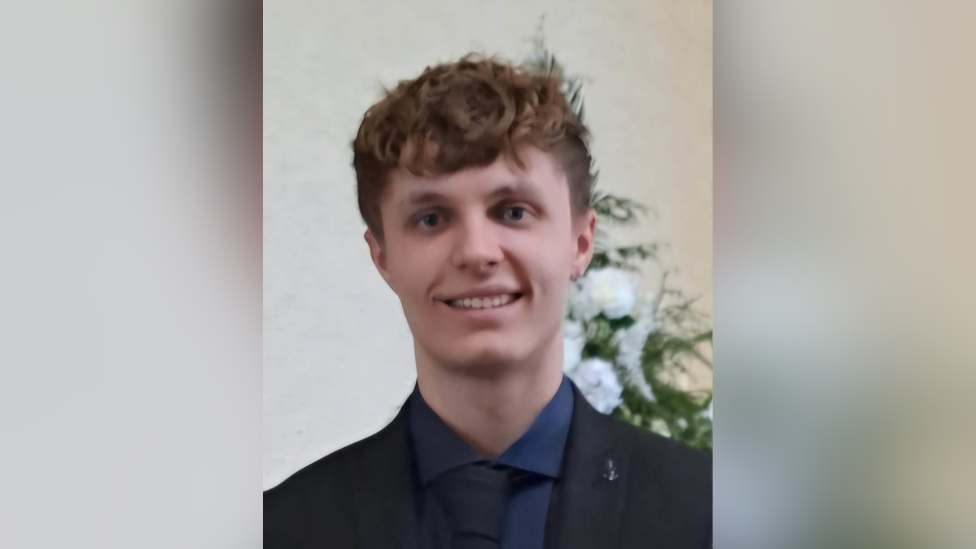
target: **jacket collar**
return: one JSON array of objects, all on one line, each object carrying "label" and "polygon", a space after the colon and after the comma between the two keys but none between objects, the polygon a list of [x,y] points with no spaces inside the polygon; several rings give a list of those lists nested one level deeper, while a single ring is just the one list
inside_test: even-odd
[{"label": "jacket collar", "polygon": [[[614,420],[596,411],[573,384],[573,407],[572,420],[564,454],[562,475],[555,483],[547,521],[546,548],[585,549],[614,546],[622,513],[629,469],[629,451],[615,435]],[[400,547],[415,547],[417,536],[416,525],[418,521],[414,499],[417,477],[408,434],[407,406],[404,406],[390,424],[372,438],[362,451],[350,456],[354,503],[357,511],[357,527],[362,549],[390,549]]]},{"label": "jacket collar", "polygon": [[[569,429],[571,424],[574,399],[571,380],[564,377],[555,394],[542,410],[527,431],[495,460],[496,463],[555,478],[560,474]],[[420,482],[425,485],[443,472],[459,465],[486,460],[447,426],[425,402],[416,385],[407,403],[407,418],[414,457]]]}]

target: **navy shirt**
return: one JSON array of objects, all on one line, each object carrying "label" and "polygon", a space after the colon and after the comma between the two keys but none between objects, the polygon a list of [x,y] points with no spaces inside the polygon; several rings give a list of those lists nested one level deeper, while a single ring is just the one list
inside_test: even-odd
[{"label": "navy shirt", "polygon": [[[563,455],[571,422],[573,407],[573,394],[569,379],[564,376],[561,385],[552,399],[544,408],[525,434],[499,456],[494,462],[534,473],[536,478],[512,495],[506,514],[502,538],[502,549],[543,549],[545,526],[553,484],[560,475]],[[411,441],[419,480],[417,498],[421,521],[425,521],[424,513],[431,512],[431,506],[424,506],[431,480],[455,466],[486,460],[454,433],[431,409],[416,387],[408,400],[408,417]]]}]

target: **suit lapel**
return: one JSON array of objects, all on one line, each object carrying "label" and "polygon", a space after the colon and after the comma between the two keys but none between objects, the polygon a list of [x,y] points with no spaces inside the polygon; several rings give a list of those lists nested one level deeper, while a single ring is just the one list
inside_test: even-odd
[{"label": "suit lapel", "polygon": [[416,539],[410,533],[414,527],[413,475],[412,458],[410,454],[405,409],[404,405],[394,420],[378,434],[371,445],[355,455],[351,455],[352,461],[349,467],[352,473],[353,498],[356,510],[359,545],[362,549],[392,549],[402,547],[412,547],[406,541]]},{"label": "suit lapel", "polygon": [[[628,480],[629,456],[628,448],[612,437],[612,420],[593,409],[574,385],[574,403],[572,423],[567,441],[562,474],[554,488],[545,547],[564,549],[586,549],[615,546]],[[417,547],[417,520],[413,494],[415,482],[407,429],[406,405],[393,421],[360,451],[349,455],[354,504],[356,508],[357,531],[361,549],[388,549]]]},{"label": "suit lapel", "polygon": [[611,419],[594,410],[574,385],[574,411],[564,459],[564,470],[554,490],[553,501],[556,521],[549,530],[557,539],[547,539],[546,546],[550,548],[569,549],[590,549],[594,547],[614,547],[624,503],[625,491],[628,480],[629,452],[611,436]]}]

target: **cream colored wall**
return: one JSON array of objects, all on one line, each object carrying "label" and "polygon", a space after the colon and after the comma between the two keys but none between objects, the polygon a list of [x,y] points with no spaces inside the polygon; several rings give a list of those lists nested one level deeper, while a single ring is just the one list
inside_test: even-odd
[{"label": "cream colored wall", "polygon": [[362,236],[364,226],[357,211],[349,145],[365,109],[378,98],[380,87],[417,75],[427,65],[448,61],[475,49],[519,61],[531,50],[530,41],[544,13],[546,42],[569,69],[592,80],[585,88],[588,116],[603,189],[643,202],[657,212],[637,231],[617,232],[620,241],[658,240],[671,244],[665,260],[682,268],[675,280],[692,294],[701,294],[703,309],[711,311],[712,197],[711,109],[712,97],[712,3],[707,0],[523,0],[325,1],[265,2],[264,65],[264,488],[271,487],[305,464],[376,431],[390,420],[414,384],[411,338],[397,300],[371,266]]}]

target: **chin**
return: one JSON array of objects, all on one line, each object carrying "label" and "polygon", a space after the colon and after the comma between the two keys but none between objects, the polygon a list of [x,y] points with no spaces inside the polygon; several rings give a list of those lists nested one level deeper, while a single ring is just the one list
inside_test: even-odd
[{"label": "chin", "polygon": [[491,374],[507,370],[511,365],[522,363],[525,357],[510,347],[490,346],[482,346],[465,349],[454,349],[444,357],[444,363],[452,365],[455,369],[471,373]]}]

